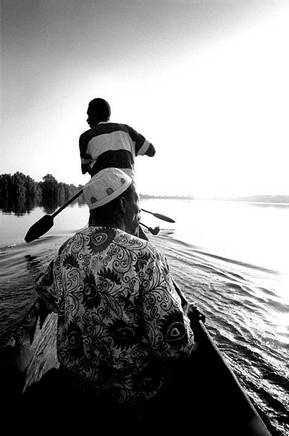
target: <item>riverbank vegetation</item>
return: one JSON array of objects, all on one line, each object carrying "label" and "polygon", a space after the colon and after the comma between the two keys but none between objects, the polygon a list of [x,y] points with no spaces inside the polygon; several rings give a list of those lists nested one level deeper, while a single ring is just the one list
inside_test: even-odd
[{"label": "riverbank vegetation", "polygon": [[[39,206],[44,208],[46,213],[51,213],[58,207],[70,198],[77,192],[82,189],[82,185],[76,186],[72,184],[67,184],[62,182],[58,182],[52,174],[46,174],[42,179],[42,181],[38,182],[31,178],[31,177],[20,172],[17,172],[13,174],[0,174],[0,208],[6,213],[15,213],[21,215],[25,213],[29,213],[34,207]],[[82,202],[81,197],[78,202]]]}]

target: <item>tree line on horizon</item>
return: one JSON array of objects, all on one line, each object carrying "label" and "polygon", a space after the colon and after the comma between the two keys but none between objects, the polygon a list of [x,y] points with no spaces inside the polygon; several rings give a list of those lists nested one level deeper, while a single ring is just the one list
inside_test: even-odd
[{"label": "tree line on horizon", "polygon": [[[21,215],[30,211],[36,206],[42,206],[47,213],[52,213],[55,209],[66,201],[82,188],[82,185],[77,186],[57,181],[55,177],[51,174],[46,174],[39,183],[29,176],[18,171],[13,174],[0,174],[0,207],[3,211],[8,213],[12,212]],[[80,197],[78,202],[82,202]]]}]

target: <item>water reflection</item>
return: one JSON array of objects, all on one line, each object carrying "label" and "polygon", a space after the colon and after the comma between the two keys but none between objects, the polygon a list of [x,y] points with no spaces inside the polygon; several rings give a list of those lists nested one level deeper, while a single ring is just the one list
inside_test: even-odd
[{"label": "water reflection", "polygon": [[42,263],[38,257],[33,255],[28,254],[24,256],[27,263],[27,269],[28,271],[34,279],[35,280],[37,280],[38,276],[40,276],[43,271],[43,267]]},{"label": "water reflection", "polygon": [[289,203],[278,203],[254,202],[249,202],[245,204],[247,204],[251,206],[254,206],[262,208],[289,208]]},{"label": "water reflection", "polygon": [[47,214],[52,214],[57,208],[61,206],[61,205],[55,198],[51,197],[49,198],[43,199],[39,204],[40,207],[43,207],[44,212]]},{"label": "water reflection", "polygon": [[[26,214],[30,214],[31,211],[37,207],[42,207],[45,214],[52,214],[55,210],[62,206],[64,202],[68,200],[68,198],[63,199],[59,200],[54,197],[48,197],[38,200],[34,198],[29,197],[25,197],[19,196],[21,197],[9,198],[11,199],[4,198],[0,199],[0,210],[5,214],[13,214],[17,216],[22,216]],[[85,202],[81,196],[71,204],[79,203],[77,204],[81,205]]]},{"label": "water reflection", "polygon": [[[212,254],[247,263],[283,273],[288,271],[288,258],[289,236],[288,224],[289,218],[289,208],[274,206],[267,207],[240,202],[219,202],[148,199],[142,201],[142,205],[146,209],[158,212],[171,217],[175,220],[176,224],[169,224],[158,220],[150,214],[142,213],[142,222],[148,226],[154,227],[158,224],[161,228],[161,236],[167,236],[198,247]],[[40,207],[33,208],[33,202],[20,201],[8,204],[1,205],[4,213],[0,213],[0,246],[15,244],[23,241],[28,229],[46,213],[50,214],[65,202],[49,201],[42,202]],[[71,207],[67,207],[56,218],[53,227],[46,236],[75,232],[87,225],[88,217],[88,207],[78,207],[80,202],[74,202]],[[284,280],[284,286],[279,285],[283,296],[288,295],[288,283],[287,276]]]},{"label": "water reflection", "polygon": [[0,199],[0,210],[1,210],[6,214],[14,214],[17,216],[22,216],[28,213],[29,214],[37,205],[36,201],[32,198],[28,198],[18,197],[17,198],[9,199]]}]

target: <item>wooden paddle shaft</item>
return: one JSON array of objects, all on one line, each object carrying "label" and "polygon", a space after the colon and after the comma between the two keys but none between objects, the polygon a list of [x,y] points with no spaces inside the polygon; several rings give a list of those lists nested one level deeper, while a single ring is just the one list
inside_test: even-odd
[{"label": "wooden paddle shaft", "polygon": [[[83,190],[81,190],[78,192],[66,202],[55,212],[50,216],[53,218],[56,216],[70,204],[76,199],[83,193]],[[158,213],[154,213],[144,209],[142,209],[143,211],[153,215],[154,216],[162,220],[170,222],[175,222],[174,220],[170,218]]]},{"label": "wooden paddle shaft", "polygon": [[55,212],[51,215],[53,219],[56,215],[57,215],[70,204],[83,193],[83,190],[81,190],[78,192],[71,198],[65,203]]},{"label": "wooden paddle shaft", "polygon": [[142,208],[141,210],[148,213],[153,215],[155,217],[161,220],[168,222],[175,223],[175,221],[171,218],[164,215],[158,213],[154,213]]}]

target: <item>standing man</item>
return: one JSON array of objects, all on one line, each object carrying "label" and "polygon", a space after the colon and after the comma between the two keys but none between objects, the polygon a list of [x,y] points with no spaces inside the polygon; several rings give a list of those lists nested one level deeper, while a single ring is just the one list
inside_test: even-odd
[{"label": "standing man", "polygon": [[[80,135],[79,144],[81,163],[81,169],[83,174],[87,173],[93,176],[101,170],[105,168],[112,167],[120,168],[133,179],[135,174],[134,166],[136,157],[144,155],[151,157],[155,155],[155,147],[140,134],[128,125],[110,122],[111,110],[109,103],[105,100],[101,98],[95,98],[89,102],[87,113],[88,117],[87,122],[91,128]],[[135,233],[141,238],[147,240],[148,238],[146,234],[139,225]]]},{"label": "standing man", "polygon": [[153,145],[147,141],[144,137],[128,125],[110,122],[111,109],[107,101],[101,98],[95,98],[89,102],[87,113],[88,117],[87,122],[90,128],[81,135],[79,140],[79,144],[81,163],[81,169],[83,174],[88,173],[92,176],[101,170],[108,167],[115,167],[121,169],[132,178],[134,177],[134,167],[135,157],[144,155],[152,157],[155,153],[155,149]]}]

